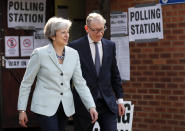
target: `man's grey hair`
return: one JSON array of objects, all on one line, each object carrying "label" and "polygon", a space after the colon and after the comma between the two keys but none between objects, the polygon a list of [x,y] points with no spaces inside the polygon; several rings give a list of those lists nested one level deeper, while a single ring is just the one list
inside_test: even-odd
[{"label": "man's grey hair", "polygon": [[49,19],[46,24],[44,28],[44,34],[48,39],[52,41],[51,37],[55,36],[56,35],[56,31],[62,29],[69,29],[71,26],[72,22],[70,20],[64,19],[60,17],[53,17]]},{"label": "man's grey hair", "polygon": [[91,13],[87,16],[86,21],[86,25],[89,26],[90,26],[91,22],[94,21],[99,21],[103,23],[104,25],[106,22],[106,21],[103,16],[97,13]]}]

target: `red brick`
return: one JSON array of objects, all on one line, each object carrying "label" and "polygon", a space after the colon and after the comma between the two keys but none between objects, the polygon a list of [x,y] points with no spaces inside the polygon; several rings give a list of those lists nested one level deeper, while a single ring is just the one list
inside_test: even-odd
[{"label": "red brick", "polygon": [[141,71],[142,70],[148,70],[148,66],[144,65],[142,66],[137,66],[137,69]]},{"label": "red brick", "polygon": [[161,71],[155,71],[155,75],[158,76],[165,76],[165,72]]},{"label": "red brick", "polygon": [[185,127],[179,126],[177,128],[177,125],[174,129],[174,131],[185,131]]},{"label": "red brick", "polygon": [[[163,81],[163,84],[165,82],[171,82],[172,81],[170,77],[164,77],[160,79],[162,83]],[[165,86],[164,84],[161,86],[164,86],[160,88],[162,88],[166,87]],[[159,84],[159,86],[160,86],[160,85]]]},{"label": "red brick", "polygon": [[184,106],[184,102],[174,102],[173,105],[174,106],[178,108],[183,108]]},{"label": "red brick", "polygon": [[168,113],[164,113],[160,116],[164,119],[172,119],[172,114]]},{"label": "red brick", "polygon": [[173,78],[172,82],[184,82],[184,78],[182,77],[177,77]]},{"label": "red brick", "polygon": [[143,62],[141,63],[146,64],[153,64],[153,61],[151,60],[143,60]]},{"label": "red brick", "polygon": [[178,64],[178,60],[172,59],[174,60],[166,60],[166,64]]},{"label": "red brick", "polygon": [[178,97],[176,96],[169,96],[168,99],[173,101],[177,101],[178,99]]},{"label": "red brick", "polygon": [[143,98],[145,100],[153,100],[154,98],[154,96],[152,95],[144,95]]},{"label": "red brick", "polygon": [[[156,83],[155,86],[155,88],[165,88],[165,84],[163,83]],[[164,82],[166,80],[161,80]],[[168,81],[168,80],[167,79],[167,81]]]},{"label": "red brick", "polygon": [[175,59],[181,58],[184,58],[184,53],[176,53],[174,54],[173,55]]},{"label": "red brick", "polygon": [[166,96],[162,95],[155,95],[155,99],[158,100],[166,100]]},{"label": "red brick", "polygon": [[173,107],[175,108],[167,108],[167,112],[169,113],[173,113],[173,115],[176,111],[177,113],[177,108]]},{"label": "red brick", "polygon": [[145,89],[138,89],[138,93],[142,93],[146,94],[147,92],[147,90]]},{"label": "red brick", "polygon": [[131,60],[131,64],[141,64],[141,61],[139,60]]},{"label": "red brick", "polygon": [[184,30],[182,29],[174,29],[173,32],[173,34],[183,34],[184,32]]},{"label": "red brick", "polygon": [[176,120],[167,120],[167,123],[171,125],[177,125],[178,123],[178,121]]},{"label": "red brick", "polygon": [[184,41],[175,41],[172,43],[176,46],[184,46]]},{"label": "red brick", "polygon": [[149,54],[149,58],[155,59],[153,58],[159,58],[159,54]]},{"label": "red brick", "polygon": [[155,111],[159,113],[164,112],[166,112],[166,108],[164,107],[159,107],[155,108]]},{"label": "red brick", "polygon": [[183,23],[179,23],[178,26],[181,27],[185,27],[185,22]]},{"label": "red brick", "polygon": [[145,88],[153,88],[155,86],[151,83],[144,83],[143,86]]},{"label": "red brick", "polygon": [[174,89],[175,89],[179,86],[177,84],[173,83],[168,83],[167,86],[167,88]]},{"label": "red brick", "polygon": [[147,117],[149,115],[145,112],[140,112],[136,113],[138,117]]},{"label": "red brick", "polygon": [[174,90],[173,93],[175,95],[184,95],[184,93],[185,95],[184,90]]},{"label": "red brick", "polygon": [[164,94],[168,95],[172,94],[171,88],[170,90],[161,90],[161,94],[163,94],[166,95]]},{"label": "red brick", "polygon": [[[184,120],[185,118],[185,116],[181,114],[177,114],[173,116],[175,118],[173,119],[180,120]],[[184,122],[181,124],[185,126],[185,122]]]},{"label": "red brick", "polygon": [[149,105],[154,106],[158,106],[159,105],[159,101],[149,101]]},{"label": "red brick", "polygon": [[185,64],[185,59],[180,59],[179,62],[181,64]]},{"label": "red brick", "polygon": [[146,101],[138,101],[138,104],[141,105],[147,105],[149,103]]},{"label": "red brick", "polygon": [[140,95],[135,95],[131,97],[133,98],[131,99],[141,100],[142,98],[142,96]]},{"label": "red brick", "polygon": [[167,28],[176,28],[177,26],[177,24],[173,23],[169,23],[171,24],[167,24]]},{"label": "red brick", "polygon": [[149,112],[153,112],[150,114],[153,114],[154,110],[154,108],[150,106],[151,107],[143,107],[143,111]]}]

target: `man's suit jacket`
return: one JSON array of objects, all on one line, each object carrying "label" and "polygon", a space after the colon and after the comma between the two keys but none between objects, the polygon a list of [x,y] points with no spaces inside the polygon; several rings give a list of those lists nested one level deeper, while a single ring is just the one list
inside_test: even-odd
[{"label": "man's suit jacket", "polygon": [[[82,74],[86,81],[88,86],[90,89],[92,94],[95,101],[96,103],[97,97],[97,91],[98,87],[106,103],[109,108],[113,113],[117,113],[118,111],[118,107],[116,104],[116,98],[123,98],[123,93],[120,76],[118,69],[116,60],[115,55],[115,43],[106,39],[102,38],[101,43],[102,41],[103,57],[102,64],[100,70],[99,76],[97,76],[96,70],[93,61],[89,44],[88,38],[89,37],[85,36],[81,38],[70,43],[69,46],[77,50],[79,54],[80,58],[81,66],[82,70]],[[83,106],[78,98],[78,96],[74,90],[75,104],[75,108],[76,106],[77,113],[79,113],[83,111],[82,106]]]},{"label": "man's suit jacket", "polygon": [[35,49],[33,52],[27,67],[25,74],[21,83],[19,94],[18,103],[18,110],[26,110],[28,98],[29,96],[30,90],[36,76],[37,76],[37,80],[32,99],[31,110],[36,113],[48,116],[51,116],[55,114],[61,101],[63,106],[65,114],[68,116],[70,116],[75,113],[73,97],[70,86],[70,80],[72,79],[74,83],[75,87],[87,109],[91,107],[95,107],[95,105],[91,94],[82,75],[80,64],[79,56],[77,51],[69,47],[65,46],[65,57],[62,65],[60,65],[56,57],[56,54],[52,45],[53,44],[48,45],[40,48]]}]

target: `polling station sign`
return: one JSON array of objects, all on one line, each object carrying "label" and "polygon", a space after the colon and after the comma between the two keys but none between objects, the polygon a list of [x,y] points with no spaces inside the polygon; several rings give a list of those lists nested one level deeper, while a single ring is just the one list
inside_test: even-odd
[{"label": "polling station sign", "polygon": [[[132,102],[130,101],[124,101],[124,105],[126,109],[125,114],[123,117],[118,117],[117,122],[117,131],[132,131],[133,114],[134,110],[134,105],[130,103]],[[97,121],[94,126],[93,131],[100,131],[100,127]]]},{"label": "polling station sign", "polygon": [[136,7],[129,8],[129,41],[145,40],[152,39],[163,39],[163,28],[162,13],[161,4],[157,4],[153,6],[139,7],[136,8]]},{"label": "polling station sign", "polygon": [[45,23],[45,18],[46,4],[46,0],[8,0],[8,4],[7,11],[8,12],[7,16],[8,26],[9,28],[26,27],[43,28]]}]

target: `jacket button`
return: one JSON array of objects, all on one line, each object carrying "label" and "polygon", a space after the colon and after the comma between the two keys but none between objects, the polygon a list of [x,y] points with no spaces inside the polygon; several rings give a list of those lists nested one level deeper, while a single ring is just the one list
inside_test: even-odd
[{"label": "jacket button", "polygon": [[63,83],[60,84],[63,85]]},{"label": "jacket button", "polygon": [[63,93],[59,93],[62,95],[63,95]]},{"label": "jacket button", "polygon": [[63,72],[59,75],[63,76]]}]

